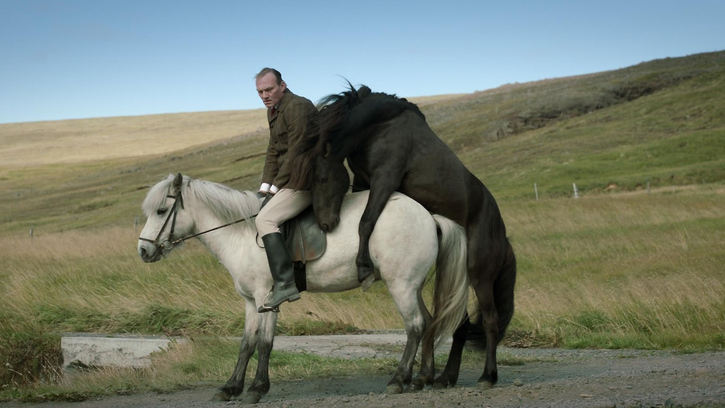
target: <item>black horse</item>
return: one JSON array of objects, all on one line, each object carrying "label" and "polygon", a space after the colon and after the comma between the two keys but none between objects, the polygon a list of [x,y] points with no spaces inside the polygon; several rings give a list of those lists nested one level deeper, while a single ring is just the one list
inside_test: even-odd
[{"label": "black horse", "polygon": [[[394,95],[374,92],[364,85],[356,91],[351,85],[348,91],[325,98],[308,136],[293,157],[294,176],[312,186],[314,210],[319,224],[326,231],[332,230],[338,223],[341,202],[350,185],[348,173],[344,166],[345,158],[354,175],[353,190],[370,189],[369,199],[359,226],[360,245],[356,262],[361,283],[375,273],[369,252],[368,242],[378,218],[392,193],[397,190],[416,200],[432,213],[443,215],[455,221],[465,228],[467,234],[468,276],[478,301],[486,351],[485,369],[478,381],[481,388],[491,388],[497,381],[496,348],[513,316],[516,260],[496,201],[484,184],[465,167],[455,154],[429,127],[423,114],[416,105]],[[454,386],[458,378],[462,350],[472,324],[467,317],[453,336],[453,344],[448,362],[443,372],[432,384],[437,387]]]}]

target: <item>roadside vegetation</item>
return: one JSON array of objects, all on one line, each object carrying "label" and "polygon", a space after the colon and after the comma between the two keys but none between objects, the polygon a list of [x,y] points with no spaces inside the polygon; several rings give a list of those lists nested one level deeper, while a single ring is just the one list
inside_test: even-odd
[{"label": "roadside vegetation", "polygon": [[[722,279],[725,246],[725,52],[645,63],[619,71],[509,86],[468,95],[426,100],[420,105],[432,126],[497,197],[519,262],[515,312],[505,344],[514,347],[627,348],[691,350],[725,350],[725,283]],[[191,120],[183,114],[158,117],[96,119],[91,122],[75,121],[88,137],[122,125],[126,132],[113,134],[111,147],[73,139],[73,151],[89,160],[60,161],[36,152],[56,139],[48,123],[0,125],[0,141],[10,140],[18,153],[35,151],[34,162],[26,164],[17,157],[0,163],[0,224],[0,399],[75,400],[99,394],[148,390],[166,391],[202,384],[221,384],[233,370],[238,343],[214,337],[240,336],[244,319],[243,302],[235,292],[228,272],[197,242],[190,242],[159,263],[143,264],[136,253],[136,240],[144,221],[139,207],[149,187],[175,171],[245,189],[257,188],[266,144],[266,131],[252,122],[239,129],[215,130],[212,125],[228,115],[207,121],[200,112]],[[383,285],[375,285],[371,291],[324,295],[309,294],[281,312],[278,333],[291,335],[341,333],[402,328],[402,323]],[[61,376],[59,338],[64,332],[160,334],[186,337],[191,340],[155,357],[152,368],[141,370],[102,369]],[[395,370],[395,360],[351,361],[274,353],[271,380],[348,372],[368,373]],[[472,351],[465,356],[467,365],[480,366],[483,357]],[[137,148],[113,153],[116,145]],[[502,363],[522,363],[506,355]],[[65,135],[74,129],[61,121]],[[167,146],[158,147],[161,133]],[[574,183],[580,196],[573,199]]]}]

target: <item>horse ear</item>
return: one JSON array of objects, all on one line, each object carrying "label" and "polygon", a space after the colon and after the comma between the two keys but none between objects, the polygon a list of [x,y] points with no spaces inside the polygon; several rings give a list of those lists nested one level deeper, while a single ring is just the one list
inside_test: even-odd
[{"label": "horse ear", "polygon": [[181,190],[183,180],[183,176],[181,173],[177,173],[177,174],[174,180],[173,185],[176,190],[179,191]]}]

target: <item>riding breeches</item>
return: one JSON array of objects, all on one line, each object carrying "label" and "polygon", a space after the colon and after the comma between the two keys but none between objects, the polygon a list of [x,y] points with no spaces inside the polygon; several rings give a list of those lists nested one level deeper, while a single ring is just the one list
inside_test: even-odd
[{"label": "riding breeches", "polygon": [[311,191],[307,190],[295,190],[282,188],[267,203],[258,214],[255,221],[258,234],[261,238],[269,233],[280,232],[279,226],[286,221],[298,215],[310,205],[312,201]]}]

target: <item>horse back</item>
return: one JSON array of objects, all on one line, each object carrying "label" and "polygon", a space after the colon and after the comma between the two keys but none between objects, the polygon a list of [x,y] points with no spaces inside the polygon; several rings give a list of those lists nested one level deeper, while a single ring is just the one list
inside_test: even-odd
[{"label": "horse back", "polygon": [[354,153],[348,156],[348,163],[356,179],[356,184],[399,191],[423,205],[430,212],[443,215],[464,226],[471,212],[482,203],[485,187],[465,166],[456,155],[431,129],[422,116],[412,111],[406,111],[394,118],[366,130],[369,134]]}]

